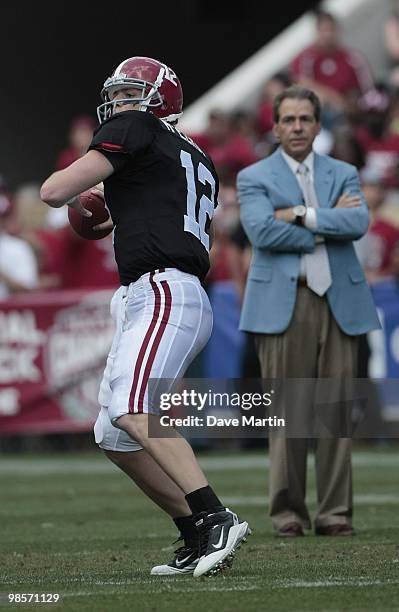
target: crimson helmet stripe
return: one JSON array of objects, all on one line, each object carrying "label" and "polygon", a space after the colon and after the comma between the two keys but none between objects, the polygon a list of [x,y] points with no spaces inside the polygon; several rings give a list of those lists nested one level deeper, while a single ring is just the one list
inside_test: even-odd
[{"label": "crimson helmet stripe", "polygon": [[[169,320],[172,304],[172,295],[168,284],[166,280],[160,282],[163,289],[165,297],[164,309],[160,325],[157,332],[146,363],[138,401],[138,412],[143,412],[145,392],[147,387],[152,367],[156,354]],[[155,292],[155,286],[159,294],[159,289],[153,281],[151,283]]]}]

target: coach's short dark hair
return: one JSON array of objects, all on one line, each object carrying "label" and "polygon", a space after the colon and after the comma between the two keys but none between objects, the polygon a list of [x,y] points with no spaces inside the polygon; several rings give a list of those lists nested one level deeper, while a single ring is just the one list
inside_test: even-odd
[{"label": "coach's short dark hair", "polygon": [[321,117],[321,104],[317,95],[311,90],[297,85],[293,85],[279,93],[274,100],[273,107],[273,121],[278,124],[280,107],[283,101],[287,99],[309,100],[313,106],[314,110],[314,115],[317,122],[319,122]]}]

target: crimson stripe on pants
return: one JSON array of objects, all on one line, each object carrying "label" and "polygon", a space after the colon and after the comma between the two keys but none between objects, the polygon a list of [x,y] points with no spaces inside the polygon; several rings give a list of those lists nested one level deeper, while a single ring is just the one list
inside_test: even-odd
[{"label": "crimson stripe on pants", "polygon": [[154,310],[151,322],[145,336],[139,352],[135,367],[133,381],[129,398],[129,412],[133,412],[134,410],[133,406],[137,388],[139,376],[147,348],[159,317],[161,298],[160,292],[157,286],[153,281],[154,272],[151,272],[150,277],[150,281],[155,294],[155,299]]},{"label": "crimson stripe on pants", "polygon": [[[153,363],[160,343],[168,322],[170,315],[172,303],[172,295],[168,284],[165,280],[160,282],[163,289],[165,297],[165,302],[164,309],[160,325],[151,348],[145,368],[144,375],[142,381],[138,404],[138,412],[143,412],[143,407],[145,392]],[[150,281],[155,292],[155,286],[159,294],[159,289],[153,281]]]}]

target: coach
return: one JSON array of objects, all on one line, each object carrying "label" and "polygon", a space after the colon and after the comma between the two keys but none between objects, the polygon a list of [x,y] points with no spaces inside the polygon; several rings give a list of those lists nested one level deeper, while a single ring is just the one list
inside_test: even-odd
[{"label": "coach", "polygon": [[[274,132],[281,146],[271,156],[241,171],[237,177],[242,223],[253,247],[253,257],[248,278],[241,319],[241,329],[254,333],[263,378],[344,379],[354,377],[356,369],[357,336],[379,326],[375,306],[352,243],[366,232],[368,225],[368,208],[360,190],[357,170],[349,164],[312,152],[313,142],[320,130],[320,101],[313,91],[294,85],[276,97],[274,104]],[[275,529],[281,536],[299,536],[312,526],[305,502],[306,464],[308,439],[273,434],[270,439],[270,512]],[[328,437],[317,440],[315,453],[318,508],[314,524],[316,535],[352,535],[351,438]],[[300,392],[294,409],[296,418],[307,410]]]}]

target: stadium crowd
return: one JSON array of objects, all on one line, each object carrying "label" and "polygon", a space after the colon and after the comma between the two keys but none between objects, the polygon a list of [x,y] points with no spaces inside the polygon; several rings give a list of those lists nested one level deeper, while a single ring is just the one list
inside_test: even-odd
[{"label": "stadium crowd", "polygon": [[[272,110],[274,97],[290,84],[297,82],[314,90],[323,101],[322,131],[315,144],[315,150],[349,162],[358,167],[371,212],[371,221],[368,235],[358,244],[358,251],[370,282],[398,276],[399,208],[399,80],[397,75],[399,14],[393,14],[385,25],[388,77],[383,80],[373,80],[367,61],[359,52],[345,47],[340,42],[339,24],[331,14],[318,13],[314,43],[299,54],[285,70],[275,75],[263,84],[257,104],[252,110],[237,109],[232,115],[216,108],[210,112],[205,131],[190,135],[212,158],[220,177],[220,205],[215,216],[216,241],[212,250],[212,269],[208,279],[210,283],[222,280],[234,280],[241,295],[249,259],[245,237],[239,227],[239,214],[235,183],[237,172],[269,154],[275,147]],[[12,194],[8,193],[6,177],[0,181],[1,273],[0,295],[2,299],[15,292],[42,289],[113,287],[118,283],[110,241],[82,241],[70,230],[64,209],[50,210],[40,201],[38,185],[23,185]],[[95,123],[91,117],[81,116],[73,119],[68,132],[68,146],[60,152],[55,163],[55,169],[64,168],[84,153],[90,141]],[[17,269],[7,271],[7,249],[19,249],[21,265]],[[79,260],[79,267],[73,265]]]}]

